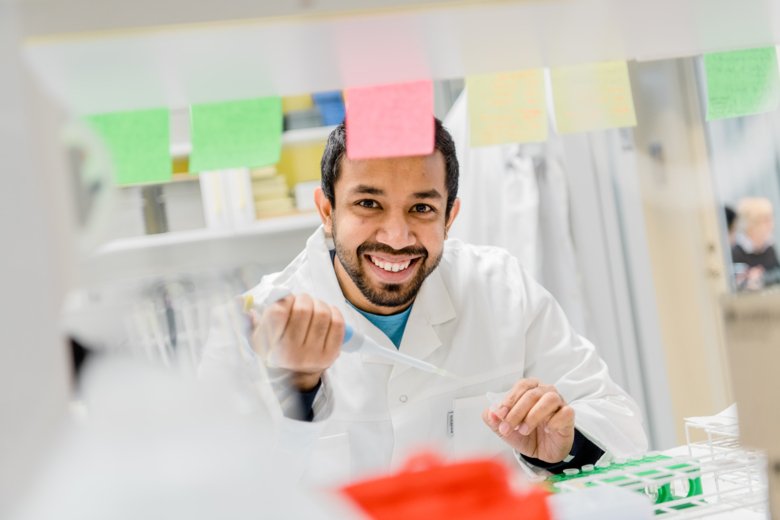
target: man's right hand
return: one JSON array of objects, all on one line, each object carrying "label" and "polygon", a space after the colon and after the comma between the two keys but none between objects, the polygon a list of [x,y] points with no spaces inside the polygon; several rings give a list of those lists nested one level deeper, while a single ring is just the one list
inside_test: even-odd
[{"label": "man's right hand", "polygon": [[304,294],[288,296],[267,307],[261,316],[253,315],[252,347],[255,351],[274,366],[291,371],[293,385],[301,391],[311,390],[319,383],[322,373],[333,364],[339,354],[345,331],[345,323],[341,312],[335,307]]}]

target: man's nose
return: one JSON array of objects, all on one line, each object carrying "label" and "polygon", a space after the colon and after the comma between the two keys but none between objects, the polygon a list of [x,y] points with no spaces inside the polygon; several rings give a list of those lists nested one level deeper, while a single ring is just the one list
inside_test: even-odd
[{"label": "man's nose", "polygon": [[394,249],[399,250],[414,245],[415,241],[414,235],[408,223],[404,217],[400,215],[389,215],[383,222],[376,236],[377,241],[389,246]]}]

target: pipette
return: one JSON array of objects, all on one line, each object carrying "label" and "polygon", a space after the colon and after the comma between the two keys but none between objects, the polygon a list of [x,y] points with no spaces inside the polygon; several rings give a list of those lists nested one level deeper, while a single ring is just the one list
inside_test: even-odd
[{"label": "pipette", "polygon": [[395,349],[388,349],[383,347],[370,338],[359,332],[353,329],[352,325],[346,324],[344,340],[342,346],[342,351],[351,352],[355,352],[359,351],[373,354],[431,373],[446,377],[455,377],[454,375],[440,368],[433,364],[403,353]]},{"label": "pipette", "polygon": [[[373,354],[415,368],[444,377],[456,378],[455,375],[430,363],[400,352],[396,349],[388,349],[383,347],[370,338],[355,329],[349,324],[345,324],[345,333],[341,351],[350,352],[361,352]],[[274,287],[264,301],[264,305],[269,305],[291,294],[289,290],[281,287]],[[245,295],[244,300],[244,307],[247,311],[255,306],[252,295]]]}]

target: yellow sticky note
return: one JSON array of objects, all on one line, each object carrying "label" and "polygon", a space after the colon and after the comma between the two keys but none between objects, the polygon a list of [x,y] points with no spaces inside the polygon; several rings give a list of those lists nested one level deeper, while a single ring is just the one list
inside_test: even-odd
[{"label": "yellow sticky note", "polygon": [[543,70],[535,69],[495,74],[470,76],[466,78],[466,86],[468,94],[468,108],[471,146],[483,146],[519,142],[537,142],[546,140],[548,133],[545,100]]},{"label": "yellow sticky note", "polygon": [[551,69],[552,87],[557,130],[560,134],[612,128],[636,126],[636,118],[626,62],[618,61],[597,63]]}]

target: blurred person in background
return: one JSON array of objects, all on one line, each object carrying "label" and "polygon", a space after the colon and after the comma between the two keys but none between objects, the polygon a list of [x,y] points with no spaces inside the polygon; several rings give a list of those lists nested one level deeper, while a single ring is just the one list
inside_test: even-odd
[{"label": "blurred person in background", "polygon": [[740,200],[737,209],[737,230],[731,252],[737,278],[737,289],[755,290],[777,282],[780,271],[780,263],[773,245],[774,241],[773,233],[774,229],[773,209],[770,201],[763,197],[747,197]]}]

